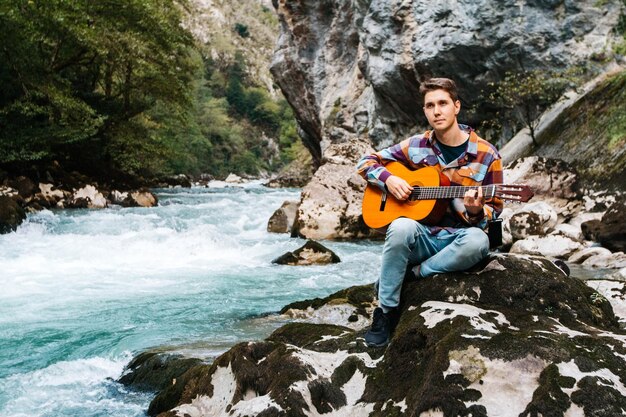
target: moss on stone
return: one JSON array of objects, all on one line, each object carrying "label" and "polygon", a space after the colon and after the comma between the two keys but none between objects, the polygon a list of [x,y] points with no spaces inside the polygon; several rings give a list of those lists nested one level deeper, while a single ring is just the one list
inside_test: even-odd
[{"label": "moss on stone", "polygon": [[293,345],[304,348],[309,348],[318,343],[323,341],[324,336],[337,337],[345,333],[353,333],[351,329],[341,326],[321,324],[303,323],[289,323],[278,329],[269,336],[267,340],[276,342],[280,342]]},{"label": "moss on stone", "polygon": [[369,284],[367,285],[356,286],[341,290],[323,298],[317,298],[300,301],[289,304],[281,309],[279,313],[283,314],[291,309],[304,310],[309,308],[318,309],[324,305],[331,303],[335,300],[346,300],[348,304],[355,306],[357,309],[363,309],[374,301],[374,293],[373,284]]}]

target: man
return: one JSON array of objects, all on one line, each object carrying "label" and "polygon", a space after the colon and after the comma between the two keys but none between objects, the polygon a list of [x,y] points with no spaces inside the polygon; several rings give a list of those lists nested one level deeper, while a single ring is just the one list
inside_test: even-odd
[{"label": "man", "polygon": [[[480,188],[465,192],[464,197],[451,200],[446,213],[436,226],[429,226],[408,218],[398,218],[388,226],[382,257],[381,275],[378,284],[379,307],[374,310],[372,326],[364,338],[369,346],[385,346],[389,341],[399,316],[400,291],[405,278],[423,278],[446,272],[465,270],[488,256],[489,242],[486,230],[488,221],[497,217],[502,209],[502,200],[496,197],[486,199]],[[390,173],[384,166],[388,162],[397,161],[412,169],[433,165],[450,180],[450,185],[475,186],[502,183],[502,169],[501,160],[496,148],[486,141],[478,137],[472,129],[457,122],[457,116],[461,108],[455,82],[446,78],[432,78],[420,84],[420,92],[424,99],[423,110],[433,130],[414,136],[386,149],[363,157],[357,167],[359,173],[367,180],[385,190],[396,199],[407,200],[413,188],[403,179]]]}]

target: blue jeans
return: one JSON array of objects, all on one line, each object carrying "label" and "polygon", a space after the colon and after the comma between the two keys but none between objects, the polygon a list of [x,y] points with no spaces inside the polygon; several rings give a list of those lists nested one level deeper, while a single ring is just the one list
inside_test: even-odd
[{"label": "blue jeans", "polygon": [[476,227],[459,229],[452,233],[442,229],[437,235],[432,235],[427,227],[414,220],[406,218],[398,218],[391,223],[387,229],[385,243],[383,249],[381,273],[378,294],[380,304],[388,308],[398,307],[400,300],[400,294],[407,266],[420,264],[420,277],[427,277],[440,273],[464,270],[469,268],[488,256],[489,250],[489,242],[487,234],[482,230]]}]

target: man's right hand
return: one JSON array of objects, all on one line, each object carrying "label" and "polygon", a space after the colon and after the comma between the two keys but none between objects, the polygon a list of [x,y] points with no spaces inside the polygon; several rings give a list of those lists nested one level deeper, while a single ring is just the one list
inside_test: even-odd
[{"label": "man's right hand", "polygon": [[406,200],[410,196],[413,189],[405,180],[397,176],[392,175],[387,178],[385,184],[389,193],[399,200]]}]

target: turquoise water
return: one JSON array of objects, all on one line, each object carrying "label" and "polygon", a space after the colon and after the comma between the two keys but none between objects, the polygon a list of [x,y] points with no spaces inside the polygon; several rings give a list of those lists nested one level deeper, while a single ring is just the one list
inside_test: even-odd
[{"label": "turquoise water", "polygon": [[167,346],[211,359],[239,341],[264,338],[281,323],[272,315],[288,302],[325,295],[347,286],[371,282],[378,273],[380,261],[380,243],[323,242],[342,258],[343,263],[326,266],[296,267],[272,265],[272,259],[303,244],[304,240],[266,232],[267,220],[283,201],[299,199],[299,190],[273,190],[253,183],[242,187],[231,188],[221,187],[156,190],[161,204],[154,208],[109,208],[101,210],[44,211],[32,214],[16,233],[0,236],[0,416],[143,416],[152,395],[129,391],[115,382],[133,355],[151,347]]}]

